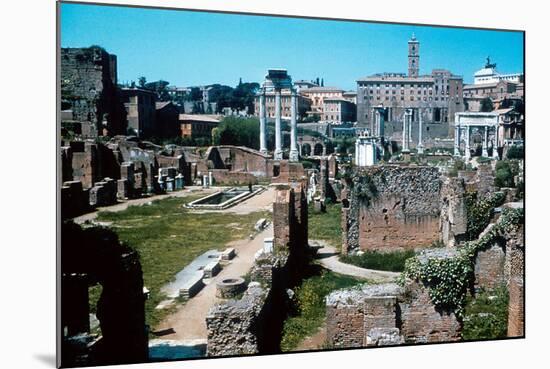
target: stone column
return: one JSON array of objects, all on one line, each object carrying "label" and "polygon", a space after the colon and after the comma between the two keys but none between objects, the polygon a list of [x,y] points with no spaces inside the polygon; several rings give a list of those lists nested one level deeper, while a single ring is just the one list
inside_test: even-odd
[{"label": "stone column", "polygon": [[460,128],[459,124],[455,119],[455,128],[454,147],[454,156],[460,156]]},{"label": "stone column", "polygon": [[372,110],[372,114],[373,120],[371,136],[378,136],[378,130],[379,132],[378,126],[379,128],[378,117],[378,110],[377,108],[373,108]]},{"label": "stone column", "polygon": [[498,153],[499,141],[499,128],[498,123],[495,127],[495,135],[493,149],[493,158],[494,158],[498,159],[499,157]]},{"label": "stone column", "polygon": [[402,147],[402,151],[408,153],[409,151],[409,144],[410,134],[409,134],[411,115],[411,111],[410,109],[406,109],[404,114],[403,117],[403,128]]},{"label": "stone column", "polygon": [[422,123],[422,112],[420,108],[418,109],[419,125],[418,143],[417,150],[418,154],[423,154],[422,134],[422,128],[423,130]]},{"label": "stone column", "polygon": [[384,123],[385,125],[384,116],[384,108],[382,108],[378,110],[379,121],[378,128],[378,135],[382,140],[384,136]]},{"label": "stone column", "polygon": [[290,147],[289,160],[293,162],[298,162],[299,158],[297,147],[297,122],[296,118],[297,108],[296,103],[297,105],[296,93],[293,89],[291,92],[291,138]]},{"label": "stone column", "polygon": [[482,156],[484,157],[488,157],[488,150],[487,152],[488,144],[488,126],[485,126],[484,129],[484,136],[482,144]]},{"label": "stone column", "polygon": [[281,89],[275,89],[275,145],[274,160],[283,160],[282,143],[281,120]]},{"label": "stone column", "polygon": [[468,125],[464,127],[466,128],[465,142],[465,153],[464,157],[469,160],[471,156],[470,151],[470,126]]},{"label": "stone column", "polygon": [[260,94],[259,99],[259,103],[260,137],[260,152],[267,153],[266,136],[266,118],[265,95],[265,89],[262,88]]}]

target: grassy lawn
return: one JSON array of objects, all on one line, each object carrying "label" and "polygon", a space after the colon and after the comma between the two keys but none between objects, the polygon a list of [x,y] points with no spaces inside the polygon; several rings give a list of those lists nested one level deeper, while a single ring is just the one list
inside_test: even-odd
[{"label": "grassy lawn", "polygon": [[[99,212],[98,221],[114,223],[110,226],[118,235],[120,240],[127,243],[139,252],[143,271],[144,284],[150,291],[150,297],[146,304],[146,316],[147,322],[153,329],[169,311],[165,310],[155,310],[155,306],[165,298],[160,291],[161,287],[172,280],[176,274],[198,256],[208,250],[213,249],[223,250],[226,244],[231,241],[245,238],[254,232],[254,225],[260,217],[270,218],[270,213],[261,211],[245,215],[213,212],[207,213],[196,213],[181,206],[204,195],[193,195],[183,198],[170,198],[154,201],[151,205],[131,206],[120,212]],[[97,301],[101,288],[92,288],[90,300]]]},{"label": "grassy lawn", "polygon": [[329,203],[326,207],[326,213],[318,213],[313,210],[313,206],[310,204],[308,211],[308,227],[309,239],[325,240],[332,246],[340,250],[342,242],[341,215],[341,203],[335,204]]},{"label": "grassy lawn", "polygon": [[361,255],[340,255],[340,261],[350,264],[358,266],[362,268],[399,272],[404,270],[405,261],[409,258],[414,256],[415,254],[414,250],[408,250],[404,251],[398,251],[386,253],[382,253],[377,251],[366,251]]},{"label": "grassy lawn", "polygon": [[507,290],[504,286],[491,291],[485,291],[480,293],[474,298],[468,297],[465,310],[462,336],[464,340],[494,339],[501,338],[506,338],[507,334],[508,312],[508,294]]},{"label": "grassy lawn", "polygon": [[305,279],[300,286],[295,289],[297,305],[297,311],[284,322],[283,334],[281,344],[281,351],[290,351],[296,348],[301,341],[317,332],[324,320],[326,315],[326,311],[324,298],[332,291],[357,285],[367,283],[363,280],[358,280],[352,277],[342,275],[328,271],[316,269],[312,276]]}]

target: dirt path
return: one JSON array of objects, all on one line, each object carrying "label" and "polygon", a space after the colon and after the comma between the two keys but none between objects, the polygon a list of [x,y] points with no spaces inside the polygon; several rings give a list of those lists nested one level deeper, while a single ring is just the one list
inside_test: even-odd
[{"label": "dirt path", "polygon": [[400,274],[400,273],[376,270],[361,268],[353,265],[344,263],[339,261],[339,252],[334,247],[330,246],[323,241],[315,241],[324,247],[318,250],[316,259],[323,267],[337,273],[370,280],[376,283],[381,283],[394,281]]},{"label": "dirt path", "polygon": [[318,330],[315,334],[304,339],[293,351],[305,351],[322,349],[325,344],[327,336],[326,331],[326,322],[323,322],[322,326]]},{"label": "dirt path", "polygon": [[254,254],[263,247],[263,242],[264,238],[272,236],[273,231],[271,225],[261,232],[252,240],[246,239],[229,243],[228,246],[235,248],[237,256],[194,297],[189,300],[186,304],[182,306],[174,313],[168,316],[154,331],[168,331],[173,330],[173,333],[161,336],[163,340],[172,340],[185,341],[206,339],[207,333],[205,319],[209,308],[221,300],[215,298],[216,282],[229,277],[236,277],[245,275],[251,267],[254,259]]}]

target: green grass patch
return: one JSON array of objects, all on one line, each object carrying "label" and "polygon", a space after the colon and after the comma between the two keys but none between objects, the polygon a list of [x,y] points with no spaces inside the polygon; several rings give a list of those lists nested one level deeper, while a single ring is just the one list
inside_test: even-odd
[{"label": "green grass patch", "polygon": [[98,221],[112,222],[111,229],[117,233],[121,241],[125,242],[139,252],[143,273],[144,284],[150,291],[150,296],[146,303],[146,316],[147,322],[153,330],[170,310],[155,310],[156,306],[166,298],[161,292],[161,287],[172,280],[177,273],[202,253],[211,249],[224,249],[226,244],[231,241],[245,238],[250,234],[254,233],[254,225],[259,218],[270,218],[270,214],[264,211],[243,215],[237,215],[230,213],[213,212],[197,213],[183,207],[184,204],[203,196],[198,194],[181,198],[170,198],[154,201],[150,205],[132,206],[122,212],[99,212]]},{"label": "green grass patch", "polygon": [[338,249],[341,249],[342,240],[341,217],[341,204],[330,203],[326,205],[326,212],[324,213],[315,212],[313,209],[313,205],[310,204],[308,211],[308,233],[309,239],[320,240],[325,240],[332,246]]},{"label": "green grass patch", "polygon": [[467,340],[494,339],[507,338],[508,309],[508,290],[503,286],[490,291],[484,291],[479,293],[475,298],[469,297],[467,299],[464,318],[464,324],[462,332],[462,339]]},{"label": "green grass patch", "polygon": [[288,318],[284,323],[281,347],[281,351],[290,351],[296,348],[301,341],[315,333],[322,324],[326,316],[325,297],[332,291],[365,283],[366,281],[328,271],[322,270],[316,272],[316,274],[304,280],[300,286],[295,289],[297,308],[294,314]]},{"label": "green grass patch", "polygon": [[374,251],[366,251],[361,255],[340,255],[340,261],[357,266],[362,268],[398,272],[403,271],[405,266],[405,261],[415,255],[414,250],[407,250],[403,251],[397,251],[385,253]]}]

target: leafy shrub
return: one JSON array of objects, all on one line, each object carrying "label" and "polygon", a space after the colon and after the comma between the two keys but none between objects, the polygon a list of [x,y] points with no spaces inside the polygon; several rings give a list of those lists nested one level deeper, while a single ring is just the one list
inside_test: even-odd
[{"label": "leafy shrub", "polygon": [[339,258],[342,262],[358,266],[358,267],[370,269],[398,272],[404,270],[406,260],[414,256],[415,254],[414,250],[407,250],[405,251],[398,251],[386,253],[382,253],[377,251],[367,251],[361,255],[343,255]]},{"label": "leafy shrub", "polygon": [[469,297],[466,303],[463,329],[462,334],[463,339],[468,340],[490,339],[505,338],[507,334],[508,306],[508,293],[504,286],[491,291],[484,291],[480,293],[474,298]]},{"label": "leafy shrub", "polygon": [[476,239],[479,235],[489,224],[493,215],[493,209],[498,206],[502,205],[505,199],[505,194],[501,192],[496,192],[489,197],[478,201],[476,192],[468,192],[466,195],[466,203],[468,216],[467,231],[468,239],[471,240]]},{"label": "leafy shrub", "polygon": [[508,161],[505,160],[497,162],[495,170],[495,180],[494,182],[495,186],[500,188],[505,187],[514,187],[514,180],[513,165]]}]

